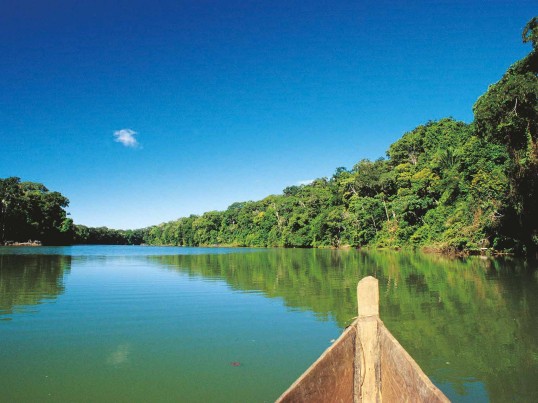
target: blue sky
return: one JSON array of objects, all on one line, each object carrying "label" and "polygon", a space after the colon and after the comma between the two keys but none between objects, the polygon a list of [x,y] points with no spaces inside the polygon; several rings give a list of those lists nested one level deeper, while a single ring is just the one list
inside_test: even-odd
[{"label": "blue sky", "polygon": [[69,197],[71,217],[79,224],[117,228],[137,228],[211,210],[222,210],[235,201],[257,200],[305,180],[331,175],[338,166],[352,167],[359,159],[383,157],[390,144],[419,124],[449,116],[470,123],[473,103],[513,62],[530,52],[530,46],[521,44],[521,31],[528,20],[538,13],[538,1],[297,1],[293,0],[251,1],[222,0],[158,1],[132,0],[124,1],[0,0],[0,177],[18,176],[25,180],[41,182]]}]

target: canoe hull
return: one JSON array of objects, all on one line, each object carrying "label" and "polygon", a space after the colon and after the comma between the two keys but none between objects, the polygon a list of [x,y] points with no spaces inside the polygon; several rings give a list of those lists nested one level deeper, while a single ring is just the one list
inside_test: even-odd
[{"label": "canoe hull", "polygon": [[356,326],[350,326],[344,332],[310,367],[288,390],[281,395],[277,402],[310,402],[314,403],[323,402],[353,402],[355,370],[354,365],[354,360],[356,344]]},{"label": "canoe hull", "polygon": [[309,367],[305,373],[280,396],[277,402],[394,402],[449,402],[448,398],[436,387],[380,320],[378,313],[378,284],[376,279],[368,277],[358,283],[359,316],[327,350]]}]

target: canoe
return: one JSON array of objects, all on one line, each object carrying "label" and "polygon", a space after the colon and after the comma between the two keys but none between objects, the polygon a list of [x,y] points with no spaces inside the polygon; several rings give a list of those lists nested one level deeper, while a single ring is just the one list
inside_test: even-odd
[{"label": "canoe", "polygon": [[373,277],[366,277],[359,282],[357,287],[358,305],[358,317],[342,334],[277,400],[277,402],[437,402],[449,402],[448,398],[434,385],[417,364],[385,326],[379,317],[379,295],[378,280]]}]

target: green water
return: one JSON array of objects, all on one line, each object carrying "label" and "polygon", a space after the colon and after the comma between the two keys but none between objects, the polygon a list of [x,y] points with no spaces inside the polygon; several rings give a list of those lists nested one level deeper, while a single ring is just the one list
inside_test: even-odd
[{"label": "green water", "polygon": [[0,401],[4,402],[168,402],[258,402],[274,400],[327,348],[356,314],[356,282],[366,275],[375,275],[380,281],[381,317],[392,332],[435,383],[454,401],[534,401],[538,400],[538,266],[514,259],[447,259],[439,256],[404,253],[315,250],[166,248],[146,247],[81,246],[60,248],[0,248]]}]

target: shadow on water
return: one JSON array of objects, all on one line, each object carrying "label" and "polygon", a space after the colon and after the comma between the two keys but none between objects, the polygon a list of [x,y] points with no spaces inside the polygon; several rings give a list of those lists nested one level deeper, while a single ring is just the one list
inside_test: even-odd
[{"label": "shadow on water", "polygon": [[225,280],[233,289],[245,292],[258,291],[271,298],[278,297],[291,309],[312,310],[321,320],[334,319],[342,329],[356,316],[356,284],[363,276],[372,275],[380,280],[380,313],[383,320],[402,344],[449,397],[456,400],[468,400],[483,399],[485,393],[492,401],[527,400],[531,396],[538,396],[538,339],[538,272],[535,266],[520,260],[508,258],[488,259],[477,257],[457,259],[415,253],[374,251],[367,252],[319,250],[290,250],[280,249],[247,254],[150,256],[151,261],[189,275]]},{"label": "shadow on water", "polygon": [[65,273],[69,271],[71,266],[71,256],[39,255],[23,255],[9,254],[0,256],[0,320],[9,319],[9,315],[22,311],[26,311],[29,307],[37,305],[43,301],[56,298],[64,292],[63,278]]}]

